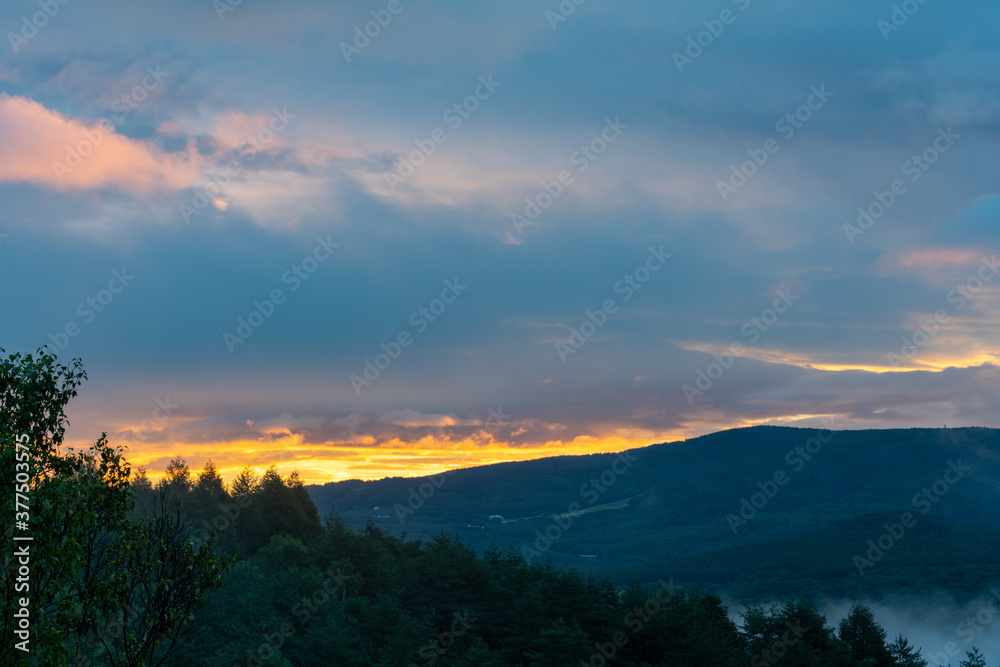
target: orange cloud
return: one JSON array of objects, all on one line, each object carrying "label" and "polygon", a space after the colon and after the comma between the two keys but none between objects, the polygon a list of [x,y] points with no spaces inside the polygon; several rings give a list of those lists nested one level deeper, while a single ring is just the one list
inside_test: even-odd
[{"label": "orange cloud", "polygon": [[260,112],[248,114],[238,110],[230,110],[216,113],[209,118],[194,118],[166,121],[159,126],[158,133],[168,135],[204,135],[208,137],[214,151],[218,154],[229,152],[253,141],[258,150],[265,147],[272,151],[285,146],[281,133],[288,121],[275,125],[275,114],[271,112]]},{"label": "orange cloud", "polygon": [[934,268],[975,264],[980,259],[982,252],[976,250],[947,248],[932,248],[908,251],[901,254],[898,261],[901,266],[912,268],[935,267]]},{"label": "orange cloud", "polygon": [[116,133],[112,125],[104,119],[91,125],[64,116],[30,99],[0,93],[0,143],[5,147],[0,156],[0,182],[26,182],[60,190],[84,190],[113,187],[133,192],[144,193],[156,190],[179,189],[192,185],[198,177],[200,161],[194,143],[190,143],[184,153],[166,153],[153,143],[134,139]]},{"label": "orange cloud", "polygon": [[875,266],[877,272],[883,275],[896,275],[900,274],[918,277],[929,284],[942,286],[960,280],[979,264],[986,249],[951,247],[939,247],[937,248],[918,248],[887,252],[879,258]]},{"label": "orange cloud", "polygon": [[479,425],[479,420],[458,420],[451,415],[433,414],[424,414],[411,409],[387,413],[379,418],[379,422],[397,425],[409,428],[430,426],[443,427],[454,426],[459,424],[468,425]]}]

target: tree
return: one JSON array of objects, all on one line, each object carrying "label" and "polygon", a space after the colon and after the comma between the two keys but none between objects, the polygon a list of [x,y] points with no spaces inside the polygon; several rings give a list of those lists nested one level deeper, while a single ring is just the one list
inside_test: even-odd
[{"label": "tree", "polygon": [[260,488],[256,496],[262,514],[263,524],[266,534],[264,538],[265,543],[269,536],[276,534],[283,534],[298,538],[304,541],[310,541],[321,534],[321,526],[315,506],[304,487],[298,479],[298,475],[293,473],[294,476],[287,484],[276,470],[276,466],[272,465],[265,472],[261,479]]},{"label": "tree", "polygon": [[[71,633],[79,636],[94,632],[95,615],[106,603],[98,574],[106,567],[106,549],[115,532],[123,530],[131,503],[127,482],[129,470],[120,452],[110,447],[103,436],[89,451],[65,454],[60,451],[67,423],[64,408],[86,376],[79,359],[67,367],[42,348],[36,356],[15,354],[7,358],[0,348],[0,468],[17,480],[20,498],[11,493],[0,494],[0,506],[5,517],[17,518],[20,524],[4,521],[1,529],[4,544],[17,544],[17,549],[5,550],[2,580],[3,636],[14,638],[21,597],[29,600],[30,642],[22,645],[36,655],[45,655],[56,664],[75,653]],[[0,664],[14,663],[14,657],[30,657],[16,649],[13,641],[0,644]],[[15,538],[31,537],[31,542],[14,542]]]},{"label": "tree", "polygon": [[253,467],[245,466],[232,482],[229,487],[229,494],[242,509],[238,519],[235,523],[234,535],[241,555],[251,555],[268,541],[270,535],[264,530],[261,517],[262,513],[258,497],[260,490],[261,481]]},{"label": "tree", "polygon": [[[571,628],[562,617],[555,619],[537,635],[529,649],[525,651],[525,655],[533,660],[531,664],[540,667],[561,667],[568,664],[588,663],[595,651],[589,636],[577,626]],[[612,649],[616,648],[614,644],[610,644]],[[466,650],[471,649],[470,643]]]},{"label": "tree", "polygon": [[209,459],[198,476],[197,480],[194,485],[195,490],[205,495],[210,499],[220,498],[225,496],[225,489],[223,480],[217,468],[211,459]]},{"label": "tree", "polygon": [[223,560],[212,555],[211,542],[197,545],[189,540],[189,521],[177,504],[169,509],[166,494],[161,494],[156,512],[133,525],[127,534],[120,537],[109,564],[109,591],[116,605],[105,618],[105,627],[114,627],[114,632],[103,632],[100,641],[103,653],[113,665],[153,665],[168,664],[182,658],[190,636],[208,629],[193,623],[197,612],[206,601],[210,592],[221,588],[225,571],[235,562],[235,558]]},{"label": "tree", "polygon": [[255,470],[250,466],[245,466],[233,481],[230,486],[229,491],[230,495],[235,498],[241,498],[255,495],[258,491],[260,487],[260,479],[257,475]]},{"label": "tree", "polygon": [[782,608],[772,607],[768,610],[752,604],[743,614],[745,635],[749,652],[755,665],[776,662],[780,651],[782,663],[788,665],[814,665],[824,667],[840,667],[851,663],[850,650],[826,624],[826,619],[813,604],[805,601],[790,601]]},{"label": "tree", "polygon": [[873,611],[868,607],[860,603],[853,606],[847,616],[839,624],[839,638],[850,648],[853,659],[860,662],[868,660],[872,667],[893,667],[895,662],[886,643],[886,632],[875,620]]},{"label": "tree", "polygon": [[928,663],[920,655],[919,649],[916,649],[900,634],[892,643],[889,647],[890,652],[893,658],[896,667],[927,667]]},{"label": "tree", "polygon": [[288,486],[291,491],[294,502],[301,509],[303,516],[303,530],[308,538],[318,537],[322,530],[322,526],[316,506],[305,487],[297,471],[294,471],[289,475]]},{"label": "tree", "polygon": [[[136,497],[130,483],[131,470],[122,450],[109,445],[104,434],[87,451],[61,451],[67,422],[64,408],[86,376],[78,359],[69,366],[59,364],[54,355],[43,349],[34,354],[7,356],[0,348],[0,468],[16,476],[20,497],[0,493],[0,511],[22,523],[0,523],[0,540],[18,547],[5,550],[0,596],[4,637],[15,638],[23,598],[30,623],[30,654],[17,649],[13,640],[0,644],[0,664],[68,664],[76,659],[110,655],[104,648],[109,638],[119,636],[130,652],[167,641],[190,622],[206,591],[221,582],[222,561],[193,549],[190,542],[152,531],[130,519]],[[144,626],[142,634],[125,630],[134,618],[149,618],[151,614],[166,621]],[[139,578],[146,575],[154,586],[143,586]],[[32,537],[31,541],[14,542],[15,538]],[[144,664],[161,664],[151,659]]]},{"label": "tree", "polygon": [[151,480],[148,478],[146,469],[143,465],[136,468],[136,474],[133,479],[132,486],[136,491],[142,490],[143,491],[152,491],[153,488]]},{"label": "tree", "polygon": [[959,667],[988,667],[984,657],[978,649],[974,647],[971,651],[967,652],[967,658],[959,663]]},{"label": "tree", "polygon": [[[232,510],[226,511],[227,502],[231,499],[226,491],[224,482],[213,461],[209,459],[197,477],[186,499],[186,507],[196,527],[202,529],[201,536],[216,534],[227,527],[232,519],[238,518],[238,515],[231,517],[226,514],[233,514]],[[228,546],[232,546],[232,540],[223,540]]]},{"label": "tree", "polygon": [[132,476],[131,483],[131,487],[135,496],[135,505],[132,511],[133,517],[140,517],[150,515],[154,510],[157,494],[150,479],[148,478],[146,468],[140,465]]},{"label": "tree", "polygon": [[168,465],[165,472],[165,477],[161,482],[160,487],[174,492],[183,493],[190,492],[192,485],[190,470],[182,456],[175,456]]}]

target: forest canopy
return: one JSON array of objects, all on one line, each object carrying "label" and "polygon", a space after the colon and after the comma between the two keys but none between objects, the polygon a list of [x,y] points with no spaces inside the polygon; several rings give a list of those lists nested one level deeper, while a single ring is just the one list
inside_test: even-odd
[{"label": "forest canopy", "polygon": [[[194,473],[181,456],[173,458],[163,478],[153,485],[143,469],[132,470],[123,451],[101,436],[87,451],[73,452],[62,446],[67,424],[64,408],[86,377],[79,359],[65,366],[48,352],[8,356],[0,349],[0,459],[9,476],[22,472],[24,502],[11,493],[3,494],[5,544],[30,546],[26,575],[12,547],[5,550],[2,588],[4,636],[0,659],[3,664],[48,665],[280,665],[409,666],[594,665],[701,667],[759,665],[879,667],[926,665],[917,648],[902,636],[890,640],[868,607],[859,604],[834,628],[809,599],[795,599],[778,606],[750,605],[735,622],[718,595],[680,588],[665,577],[654,587],[634,583],[623,588],[571,569],[525,560],[518,551],[493,544],[480,553],[444,532],[427,541],[395,536],[371,523],[357,531],[333,510],[322,520],[297,474],[282,477],[273,466],[260,473],[248,467],[227,484],[211,461]],[[973,667],[986,665],[976,650],[956,664]],[[19,639],[20,617],[29,619],[26,640]]]}]

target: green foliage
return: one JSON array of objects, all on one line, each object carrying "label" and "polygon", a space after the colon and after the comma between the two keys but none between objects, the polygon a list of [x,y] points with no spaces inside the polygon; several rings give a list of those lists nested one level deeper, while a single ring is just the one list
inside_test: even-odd
[{"label": "green foliage", "polygon": [[[17,472],[26,480],[17,489],[27,500],[29,508],[18,507],[13,493],[0,494],[0,511],[6,517],[23,519],[27,527],[3,521],[0,536],[4,543],[28,550],[27,559],[5,548],[0,597],[4,641],[0,646],[0,664],[61,665],[80,660],[119,664],[157,664],[189,627],[209,591],[220,584],[226,564],[205,548],[197,548],[187,537],[188,527],[164,511],[154,512],[147,521],[134,519],[135,491],[130,483],[130,469],[122,450],[111,446],[103,435],[85,452],[61,450],[67,423],[64,408],[86,376],[78,359],[66,367],[44,349],[33,355],[0,355],[0,469],[13,478]],[[30,653],[14,648],[15,612],[21,608],[20,599],[27,599],[30,623]],[[16,543],[14,536],[30,536],[32,540]],[[26,575],[18,571],[23,565],[31,570]],[[148,483],[140,486],[149,493]]]},{"label": "green foliage", "polygon": [[789,667],[833,667],[841,665],[861,665],[852,659],[849,647],[836,637],[833,629],[826,625],[826,620],[813,604],[805,601],[789,601],[783,608],[773,607],[766,609],[756,605],[749,607],[743,615],[748,649],[753,666],[773,663],[778,659]]},{"label": "green foliage", "polygon": [[[9,642],[0,647],[0,663],[66,665],[81,659],[92,665],[279,666],[527,667],[612,664],[623,667],[759,667],[925,667],[926,663],[902,636],[889,645],[869,608],[857,604],[835,632],[811,602],[794,598],[783,606],[746,608],[741,627],[733,622],[718,595],[654,578],[655,586],[634,582],[620,590],[610,581],[547,562],[525,562],[519,551],[485,544],[481,556],[455,533],[443,531],[411,540],[369,520],[357,527],[331,509],[322,524],[315,505],[295,472],[284,479],[273,466],[260,475],[246,467],[227,488],[211,460],[194,479],[184,458],[175,457],[155,489],[142,469],[133,476],[122,452],[102,438],[86,452],[61,453],[65,405],[84,376],[78,364],[62,367],[47,353],[0,360],[0,416],[3,470],[16,470],[16,436],[29,434],[32,553],[32,654],[16,653]],[[6,554],[3,587],[5,636],[12,637],[14,561]],[[756,576],[766,554],[781,572],[783,554],[764,544],[757,562],[749,546],[738,565]],[[703,574],[718,575],[713,554],[699,556]],[[977,651],[961,665],[985,667]],[[4,510],[13,515],[12,499],[4,497]],[[892,556],[907,559],[903,544]],[[8,544],[14,530],[4,523]],[[920,525],[936,529],[927,516]],[[870,535],[868,523],[856,535]]]},{"label": "green foliage", "polygon": [[[622,590],[578,572],[525,562],[517,552],[491,546],[481,558],[454,537],[443,534],[429,541],[405,541],[371,525],[355,532],[338,516],[330,514],[318,539],[307,543],[288,537],[275,537],[254,555],[236,564],[226,588],[214,595],[197,620],[216,629],[211,640],[189,645],[190,665],[243,664],[343,665],[349,667],[375,665],[501,666],[611,664],[627,667],[739,667],[781,664],[791,667],[875,667],[879,658],[854,654],[855,649],[875,646],[884,636],[866,607],[855,606],[838,635],[812,603],[795,599],[780,607],[751,606],[744,613],[742,630],[730,620],[725,606],[716,595],[678,589],[664,581],[655,590],[635,583]],[[922,665],[918,654],[901,637],[893,643],[889,665]]]},{"label": "green foliage", "polygon": [[[801,463],[794,452],[818,433],[812,429],[761,426],[729,430],[684,441],[632,450],[635,463],[611,479],[614,454],[562,457],[457,470],[441,478],[388,478],[367,483],[354,480],[309,487],[321,514],[332,506],[357,530],[370,519],[380,528],[428,540],[444,528],[481,554],[493,540],[503,547],[532,545],[573,501],[589,511],[576,517],[542,555],[557,565],[608,576],[619,585],[636,579],[652,585],[666,571],[680,583],[726,593],[744,602],[809,594],[862,599],[939,587],[964,602],[1000,580],[1000,564],[994,555],[1000,550],[1000,467],[1000,429],[975,428],[838,431],[809,462]],[[916,514],[917,524],[888,556],[860,576],[842,561],[867,552],[869,544],[906,511]],[[917,509],[910,500],[943,474],[951,460],[974,468],[936,502]],[[780,470],[789,478],[760,510],[748,504],[750,498]],[[750,518],[733,534],[726,517],[742,511]],[[415,490],[434,486],[434,493],[425,499]],[[605,471],[612,484],[592,485]],[[600,554],[595,560],[580,558],[581,554]]]},{"label": "green foliage", "polygon": [[839,637],[849,648],[854,659],[863,663],[867,662],[872,667],[893,667],[896,663],[886,644],[887,635],[885,630],[878,625],[870,608],[861,604],[856,604],[851,609],[847,617],[842,620],[839,626]]},{"label": "green foliage", "polygon": [[223,480],[214,463],[209,459],[200,473],[194,485],[194,490],[198,492],[200,503],[207,503],[218,498],[223,498],[226,494]]},{"label": "green foliage", "polygon": [[192,483],[190,470],[184,459],[179,456],[175,456],[168,465],[165,472],[165,476],[161,481],[159,485],[160,489],[177,493],[184,493],[190,491],[192,487]]},{"label": "green foliage", "polygon": [[971,651],[967,652],[967,657],[959,663],[959,667],[987,667],[986,661],[978,649],[975,648]]},{"label": "green foliage", "polygon": [[889,649],[896,667],[927,667],[928,663],[920,655],[920,651],[912,646],[907,639],[900,635],[891,643]]},{"label": "green foliage", "polygon": [[969,599],[992,586],[1000,576],[1000,563],[994,555],[1000,551],[1000,531],[932,515],[920,516],[918,523],[874,567],[866,567],[862,577],[852,565],[854,556],[867,554],[869,540],[877,539],[885,530],[884,524],[899,521],[899,510],[850,519],[803,536],[732,547],[708,553],[614,571],[609,575],[616,580],[654,581],[662,572],[670,572],[679,583],[724,591],[737,599],[748,600],[790,597],[807,593],[815,596],[868,598],[888,594],[921,594],[929,588],[947,590],[959,599]]}]

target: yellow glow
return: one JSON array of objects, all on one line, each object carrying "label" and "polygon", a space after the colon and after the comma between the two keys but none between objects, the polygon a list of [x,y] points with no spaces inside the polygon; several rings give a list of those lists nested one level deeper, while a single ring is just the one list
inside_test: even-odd
[{"label": "yellow glow", "polygon": [[232,480],[244,466],[252,466],[260,473],[273,463],[283,476],[297,470],[304,483],[318,484],[349,479],[373,480],[388,477],[411,477],[431,475],[455,469],[556,456],[616,452],[685,438],[692,433],[659,433],[627,428],[620,433],[606,437],[580,436],[569,441],[555,440],[529,445],[516,445],[493,441],[486,444],[471,439],[451,440],[428,437],[413,441],[393,440],[371,447],[340,443],[306,443],[298,433],[267,442],[164,443],[160,444],[131,446],[125,454],[133,467],[146,466],[148,476],[154,480],[161,478],[168,460],[176,454],[183,455],[195,475],[210,457],[225,480]]},{"label": "yellow glow", "polygon": [[[273,464],[283,476],[297,470],[303,482],[315,484],[352,479],[372,480],[388,477],[412,477],[432,475],[455,469],[557,456],[617,452],[664,442],[674,442],[730,428],[767,424],[815,427],[821,414],[775,415],[760,421],[735,418],[713,409],[694,416],[681,427],[667,431],[590,425],[591,435],[557,438],[567,427],[561,424],[543,424],[552,439],[523,443],[499,442],[483,431],[470,436],[448,436],[446,430],[434,436],[380,440],[370,434],[359,433],[340,441],[308,442],[303,435],[285,427],[270,427],[251,437],[232,440],[196,441],[179,438],[164,429],[145,433],[145,441],[129,442],[130,429],[125,425],[108,432],[122,434],[122,438],[111,438],[112,444],[128,444],[126,456],[133,467],[145,466],[150,479],[160,479],[172,456],[183,455],[195,475],[210,457],[226,480],[231,481],[244,466],[250,466],[261,472]],[[914,368],[831,363],[763,350],[750,353],[771,361],[824,371],[860,370],[874,373],[942,370],[949,367],[969,367],[1000,362],[996,354],[974,352],[962,358],[935,356],[923,350],[913,361]],[[67,440],[66,445],[85,448],[91,443]],[[835,418],[832,428],[845,428]],[[515,435],[525,432],[524,428],[514,431]],[[705,348],[707,352],[723,350]]]},{"label": "yellow glow", "polygon": [[[815,358],[804,357],[768,349],[745,347],[737,358],[747,358],[770,363],[777,363],[826,371],[865,371],[875,373],[898,372],[909,372],[917,370],[940,371],[949,368],[967,368],[985,365],[1000,365],[1000,357],[995,353],[979,351],[961,356],[954,356],[950,353],[943,353],[931,348],[920,349],[906,365],[892,366],[888,356],[889,352],[899,355],[901,350],[897,349],[887,351],[884,365],[828,362]],[[730,354],[727,347],[697,344],[686,344],[682,347],[688,350],[720,354]]]}]

